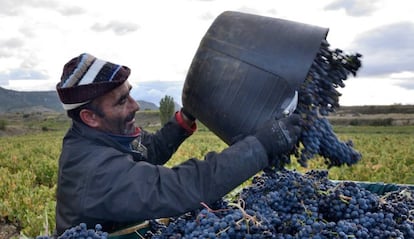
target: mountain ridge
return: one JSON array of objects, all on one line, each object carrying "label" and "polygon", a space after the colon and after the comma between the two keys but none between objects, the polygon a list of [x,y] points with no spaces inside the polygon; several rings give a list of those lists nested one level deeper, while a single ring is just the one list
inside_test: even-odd
[{"label": "mountain ridge", "polygon": [[[37,111],[45,111],[64,112],[60,101],[58,95],[56,91],[19,91],[11,90],[0,87],[0,113],[18,112]],[[154,103],[142,100],[137,100],[140,106],[141,110],[158,110],[158,106]],[[179,107],[176,103],[176,108]]]}]

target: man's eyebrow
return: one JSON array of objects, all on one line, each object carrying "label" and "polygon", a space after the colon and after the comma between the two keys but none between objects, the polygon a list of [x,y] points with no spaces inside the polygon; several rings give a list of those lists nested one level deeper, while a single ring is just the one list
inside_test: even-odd
[{"label": "man's eyebrow", "polygon": [[115,103],[114,105],[118,104],[125,100],[127,98],[128,98],[132,89],[132,86],[129,86],[129,88],[128,92],[122,95],[121,96]]}]

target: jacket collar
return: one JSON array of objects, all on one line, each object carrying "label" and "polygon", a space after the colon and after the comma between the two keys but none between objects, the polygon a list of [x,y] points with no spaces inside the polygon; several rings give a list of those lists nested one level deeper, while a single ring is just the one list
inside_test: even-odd
[{"label": "jacket collar", "polygon": [[131,154],[134,158],[135,161],[142,160],[147,158],[147,153],[145,149],[145,154],[139,150],[138,151],[131,147],[131,143],[135,142],[138,137],[138,140],[141,136],[141,129],[137,127],[135,130],[134,134],[128,136],[111,134],[94,129],[88,126],[81,122],[73,121],[72,126],[70,130],[81,137],[116,149],[122,152]]}]

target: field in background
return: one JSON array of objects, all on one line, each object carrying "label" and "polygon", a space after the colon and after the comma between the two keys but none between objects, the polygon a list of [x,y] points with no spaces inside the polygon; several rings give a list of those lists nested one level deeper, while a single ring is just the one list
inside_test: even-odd
[{"label": "field in background", "polygon": [[[61,147],[61,140],[70,123],[65,114],[47,113],[16,113],[0,116],[0,218],[12,224],[16,225],[18,230],[28,236],[44,235],[46,231],[51,231],[54,226],[55,187],[57,174],[57,161]],[[334,126],[335,131],[342,140],[352,139],[356,149],[362,153],[363,157],[360,163],[351,167],[332,168],[329,173],[331,179],[340,180],[365,181],[405,184],[414,184],[414,125],[392,125],[382,126],[358,124],[339,124]],[[198,131],[181,146],[168,164],[171,167],[191,157],[202,159],[205,154],[211,151],[222,151],[226,146],[219,138],[210,132],[207,128],[200,124]],[[145,111],[137,114],[137,121],[147,129],[153,131],[160,127],[159,122],[158,111]],[[317,168],[324,169],[323,159],[316,159],[311,161],[309,168],[305,169],[298,166],[294,159],[289,168],[304,172],[307,170]],[[241,188],[249,183],[247,181]]]},{"label": "field in background", "polygon": [[414,125],[414,105],[390,105],[388,106],[354,106],[340,107],[336,112],[332,114],[328,117],[331,123],[335,125],[364,125],[377,126],[408,125]]}]

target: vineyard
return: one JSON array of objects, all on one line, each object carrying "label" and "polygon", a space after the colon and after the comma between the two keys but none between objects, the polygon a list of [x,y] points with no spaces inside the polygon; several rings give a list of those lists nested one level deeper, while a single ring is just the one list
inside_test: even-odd
[{"label": "vineyard", "polygon": [[[10,117],[0,119],[2,123],[0,142],[0,238],[8,238],[12,235],[1,231],[1,229],[11,225],[15,229],[14,236],[24,235],[28,237],[50,234],[54,227],[55,188],[57,175],[57,160],[59,156],[63,136],[70,123],[64,115],[51,113],[45,114],[40,113],[31,115],[15,114]],[[354,146],[363,156],[360,162],[350,167],[346,166],[330,168],[329,173],[329,179],[336,180],[364,181],[403,184],[414,184],[414,133],[414,125],[396,126],[371,126],[363,125],[341,126],[337,125],[333,128],[341,140],[353,139]],[[207,129],[200,124],[199,130],[183,144],[169,162],[168,166],[174,165],[192,157],[201,158],[209,151],[220,151],[226,147],[224,143]],[[302,168],[296,160],[286,167],[305,173],[311,169],[326,169],[322,157],[308,161],[308,168]],[[153,122],[154,112],[146,112],[150,115],[147,119],[142,115],[137,114],[137,122],[144,122],[150,131],[156,130],[160,125]],[[250,184],[249,180],[234,191]]]}]

